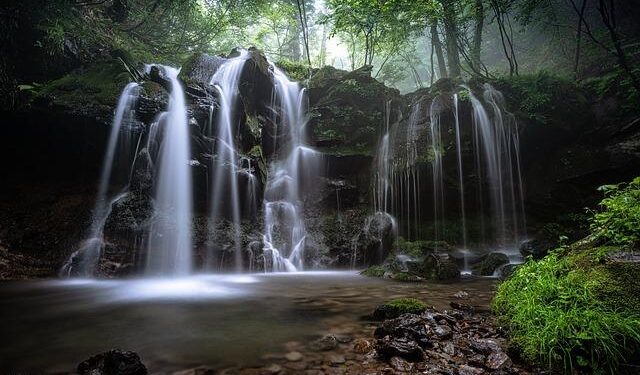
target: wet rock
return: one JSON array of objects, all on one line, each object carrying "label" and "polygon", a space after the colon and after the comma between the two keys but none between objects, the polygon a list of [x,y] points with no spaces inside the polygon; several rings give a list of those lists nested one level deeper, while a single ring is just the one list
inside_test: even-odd
[{"label": "wet rock", "polygon": [[333,335],[329,334],[308,344],[309,349],[316,351],[328,351],[334,349],[338,346],[338,342],[337,338]]},{"label": "wet rock", "polygon": [[446,340],[451,338],[453,334],[451,328],[445,325],[437,325],[434,330],[435,335],[436,335],[439,340]]},{"label": "wet rock", "polygon": [[493,252],[488,255],[480,262],[473,266],[473,268],[479,275],[484,276],[489,276],[493,275],[496,270],[501,266],[509,263],[509,259],[507,255],[497,252]]},{"label": "wet rock", "polygon": [[392,357],[389,362],[392,367],[396,370],[398,371],[407,372],[411,371],[413,369],[413,365],[405,360],[399,357]]},{"label": "wet rock", "polygon": [[353,347],[355,352],[361,354],[366,354],[370,352],[374,348],[373,344],[369,341],[365,339],[359,338],[354,341],[354,343]]},{"label": "wet rock", "polygon": [[425,356],[421,348],[416,341],[405,338],[395,338],[391,336],[386,336],[381,339],[377,340],[375,348],[380,357],[386,359],[398,356],[410,361],[419,361]]},{"label": "wet rock", "polygon": [[335,365],[344,364],[346,361],[345,357],[342,355],[331,355],[330,357],[329,355],[329,360],[331,363]]},{"label": "wet rock", "polygon": [[300,352],[299,352],[293,351],[295,352],[290,352],[286,354],[285,355],[285,359],[288,361],[292,362],[296,362],[302,360],[303,356]]},{"label": "wet rock", "polygon": [[450,306],[454,309],[463,311],[474,312],[475,310],[475,308],[473,306],[462,303],[455,302],[451,301],[453,302],[450,302]]},{"label": "wet rock", "polygon": [[447,280],[454,280],[460,278],[460,271],[454,259],[449,254],[429,254],[424,259],[419,270],[420,276],[428,280],[438,280],[442,281]]},{"label": "wet rock", "polygon": [[172,375],[214,375],[217,373],[214,369],[203,366],[200,366],[200,367],[174,372],[173,371]]},{"label": "wet rock", "polygon": [[128,351],[123,351],[116,349],[109,351],[92,357],[80,363],[77,368],[78,374],[83,375],[146,375],[147,371],[146,367],[141,361],[140,357],[134,352]]},{"label": "wet rock", "polygon": [[427,305],[423,302],[414,298],[399,298],[384,304],[377,306],[373,314],[373,319],[377,320],[394,319],[405,313],[415,314],[419,314],[423,312],[427,309]]},{"label": "wet rock", "polygon": [[495,340],[491,339],[473,339],[470,343],[470,347],[476,352],[481,354],[488,355],[494,352],[502,351],[499,345]]},{"label": "wet rock", "polygon": [[282,371],[282,367],[280,365],[276,364],[271,364],[264,369],[267,374],[277,374],[281,372]]},{"label": "wet rock", "polygon": [[461,299],[468,299],[470,294],[464,291],[457,291],[453,296],[454,298]]},{"label": "wet rock", "polygon": [[356,236],[353,241],[356,257],[356,264],[368,266],[381,263],[390,253],[395,235],[395,224],[394,220],[388,213],[378,212],[367,218],[362,229]]},{"label": "wet rock", "polygon": [[466,365],[461,365],[458,369],[458,374],[461,375],[480,375],[485,374],[485,371],[479,368],[474,367]]},{"label": "wet rock", "polygon": [[548,254],[549,250],[555,247],[556,245],[555,243],[542,239],[530,239],[522,242],[519,247],[519,251],[524,258],[530,256],[534,259],[541,259]]},{"label": "wet rock", "polygon": [[488,368],[494,370],[503,369],[512,365],[511,361],[509,357],[501,350],[492,353],[487,357],[485,365]]}]

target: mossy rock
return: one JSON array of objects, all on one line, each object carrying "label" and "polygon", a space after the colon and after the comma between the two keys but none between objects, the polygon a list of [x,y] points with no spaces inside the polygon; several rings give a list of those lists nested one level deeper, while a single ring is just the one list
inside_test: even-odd
[{"label": "mossy rock", "polygon": [[445,281],[458,279],[460,276],[460,270],[454,260],[448,254],[429,254],[424,259],[412,272],[425,279],[437,281]]},{"label": "mossy rock", "polygon": [[498,268],[509,263],[509,259],[507,255],[498,252],[494,252],[489,254],[480,262],[473,266],[473,270],[478,274],[482,276],[489,276],[493,275]]},{"label": "mossy rock", "polygon": [[45,84],[37,96],[48,100],[55,106],[59,106],[70,112],[97,118],[110,119],[121,92],[126,85],[132,78],[122,62],[118,60],[111,60],[96,63],[85,69],[75,71],[63,77]]},{"label": "mossy rock", "polygon": [[311,118],[309,122],[312,131],[314,144],[324,152],[343,155],[363,154],[367,155],[372,153],[376,146],[385,122],[385,105],[391,99],[391,112],[389,116],[391,122],[395,121],[399,117],[400,97],[398,91],[387,87],[382,83],[373,78],[367,66],[352,72],[339,71],[334,68],[325,67],[319,70],[311,78],[309,82],[309,93]]},{"label": "mossy rock", "polygon": [[383,277],[386,271],[385,270],[382,266],[370,266],[370,267],[360,272],[361,275],[369,277],[376,277],[380,278]]},{"label": "mossy rock", "polygon": [[427,310],[428,306],[423,301],[413,298],[398,298],[390,301],[377,307],[376,308],[373,314],[373,318],[376,320],[392,319],[406,313],[415,314],[420,314]]}]

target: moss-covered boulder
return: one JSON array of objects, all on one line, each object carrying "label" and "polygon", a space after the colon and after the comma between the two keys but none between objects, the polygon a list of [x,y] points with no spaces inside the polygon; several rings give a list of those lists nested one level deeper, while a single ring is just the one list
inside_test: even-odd
[{"label": "moss-covered boulder", "polygon": [[478,274],[482,276],[490,276],[494,274],[500,267],[509,263],[509,259],[507,255],[502,253],[496,252],[492,252],[484,257],[477,263],[472,267],[473,271]]},{"label": "moss-covered boulder", "polygon": [[428,307],[423,301],[413,298],[398,298],[381,305],[377,306],[373,314],[373,318],[377,320],[394,319],[405,313],[416,314],[420,314],[425,311]]},{"label": "moss-covered boulder", "polygon": [[[400,96],[397,90],[389,88],[371,77],[371,67],[364,67],[349,73],[337,70],[330,67],[324,67],[315,73],[309,82],[309,91],[311,119],[310,124],[314,143],[322,149],[331,153],[342,154],[370,154],[375,149],[385,122],[385,115],[389,116],[390,121],[397,121],[399,114],[399,106]],[[392,104],[387,111],[392,113],[384,114],[390,100]]]},{"label": "moss-covered boulder", "polygon": [[93,118],[106,122],[110,121],[121,91],[132,78],[126,66],[118,59],[97,62],[87,67],[76,70],[60,78],[43,85],[34,99],[34,103],[44,103],[70,114]]}]

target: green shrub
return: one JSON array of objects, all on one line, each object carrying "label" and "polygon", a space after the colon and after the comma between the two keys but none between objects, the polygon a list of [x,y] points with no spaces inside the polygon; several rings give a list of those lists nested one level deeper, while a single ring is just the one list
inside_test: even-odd
[{"label": "green shrub", "polygon": [[385,272],[384,268],[381,266],[370,266],[370,267],[362,271],[360,274],[364,276],[371,277],[383,277]]},{"label": "green shrub", "polygon": [[594,214],[591,223],[591,230],[610,244],[626,246],[632,247],[639,244],[640,240],[640,177],[636,177],[630,184],[606,185],[598,189],[604,192],[605,197],[600,203],[604,210]]},{"label": "green shrub", "polygon": [[281,59],[274,64],[281,69],[287,74],[290,79],[297,81],[303,81],[309,77],[309,67],[306,63],[288,60],[289,59]]},{"label": "green shrub", "polygon": [[493,303],[493,308],[501,322],[507,325],[511,332],[512,345],[521,352],[523,359],[533,363],[541,363],[557,370],[571,371],[577,368],[598,372],[604,371],[613,373],[618,364],[640,346],[640,319],[636,312],[626,311],[600,297],[599,292],[606,281],[598,277],[594,277],[594,273],[577,267],[574,257],[562,257],[556,252],[538,261],[530,261],[518,268],[510,278],[500,285]]}]

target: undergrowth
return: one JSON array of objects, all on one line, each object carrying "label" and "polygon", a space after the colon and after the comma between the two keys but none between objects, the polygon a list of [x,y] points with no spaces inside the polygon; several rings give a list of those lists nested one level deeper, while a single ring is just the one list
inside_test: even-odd
[{"label": "undergrowth", "polygon": [[526,361],[543,365],[555,371],[597,373],[618,373],[619,366],[632,360],[640,353],[640,297],[640,271],[637,264],[611,261],[612,257],[625,251],[635,251],[640,233],[640,177],[628,184],[610,185],[600,189],[605,192],[605,198],[601,203],[602,211],[592,212],[591,229],[600,246],[592,243],[585,248],[562,245],[540,261],[529,260],[517,269],[511,277],[500,285],[493,302],[493,308],[502,324],[506,325],[510,331],[512,348]]}]

